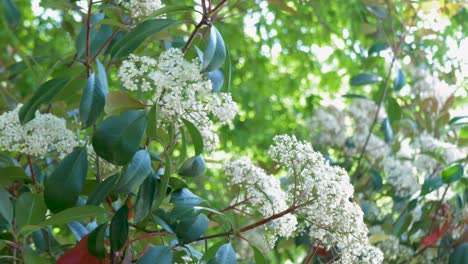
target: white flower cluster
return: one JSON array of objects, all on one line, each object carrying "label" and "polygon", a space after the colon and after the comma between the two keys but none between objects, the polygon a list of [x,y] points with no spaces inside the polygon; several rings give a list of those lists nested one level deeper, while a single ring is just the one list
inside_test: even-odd
[{"label": "white flower cluster", "polygon": [[160,0],[122,0],[121,3],[125,8],[129,9],[132,14],[133,17],[143,17],[151,15],[152,13],[161,8],[164,7],[164,3],[163,5]]},{"label": "white flower cluster", "polygon": [[410,196],[415,193],[420,189],[416,172],[416,168],[412,165],[411,161],[405,160],[401,160],[394,157],[388,157],[382,160],[382,164],[383,170],[385,173],[387,181],[394,186],[397,196],[403,197]]},{"label": "white flower cluster", "polygon": [[22,126],[19,119],[18,113],[22,105],[20,104],[13,110],[0,115],[0,148],[8,151],[17,152],[37,157],[44,157],[50,150],[56,150],[62,158],[67,154],[70,153],[77,144],[74,134],[66,128],[66,123],[64,119],[55,116],[51,114],[42,114],[37,112],[35,118]]},{"label": "white flower cluster", "polygon": [[294,201],[298,197],[302,197],[298,203],[304,205],[300,211],[310,225],[310,234],[311,238],[320,240],[326,248],[334,248],[341,254],[340,263],[381,263],[383,259],[382,252],[369,244],[367,236],[368,230],[363,221],[363,213],[359,205],[353,202],[354,189],[345,170],[339,167],[331,166],[325,158],[319,153],[314,151],[311,144],[298,140],[293,136],[281,135],[274,138],[275,145],[270,146],[269,153],[270,157],[280,165],[286,168],[291,183],[288,190],[289,201]]},{"label": "white flower cluster", "polygon": [[150,93],[153,102],[159,105],[159,117],[162,122],[173,123],[180,125],[182,124],[182,119],[187,119],[196,125],[203,137],[206,151],[211,152],[216,148],[219,142],[218,136],[213,132],[214,128],[214,124],[210,117],[210,113],[222,124],[226,124],[234,118],[238,111],[238,107],[231,97],[230,93],[212,93],[212,82],[205,77],[200,71],[200,64],[196,61],[191,62],[187,61],[183,58],[183,53],[178,49],[172,48],[162,53],[157,60],[146,57],[138,57],[132,54],[128,60],[124,61],[118,75],[122,81],[125,88],[129,90],[138,90]]},{"label": "white flower cluster", "polygon": [[[243,192],[233,201],[236,202],[243,199],[249,199],[249,204],[256,207],[261,214],[266,218],[288,209],[287,199],[287,195],[281,188],[279,180],[273,176],[266,174],[264,170],[255,166],[249,158],[245,157],[241,158],[231,162],[226,163],[224,167],[224,174],[228,177],[230,185],[238,187]],[[278,237],[291,237],[296,229],[298,223],[296,217],[290,213],[272,221],[270,225],[266,228],[267,230],[265,239],[268,247],[273,248]]]},{"label": "white flower cluster", "polygon": [[[373,163],[382,160],[385,156],[389,154],[391,150],[389,146],[381,139],[375,135],[371,134],[368,142],[366,148],[366,153],[369,160]],[[364,147],[368,134],[366,133],[357,133],[353,138],[355,146],[354,150],[361,151]]]},{"label": "white flower cluster", "polygon": [[415,77],[415,81],[411,87],[411,93],[418,96],[422,99],[432,98],[436,99],[437,103],[437,109],[441,109],[444,104],[450,96],[454,93],[455,89],[454,87],[441,80],[423,68],[417,68],[414,73]]},{"label": "white flower cluster", "polygon": [[319,108],[315,111],[313,116],[308,120],[307,124],[310,130],[311,137],[315,139],[322,144],[329,144],[339,146],[343,146],[347,138],[345,122],[345,116],[336,107],[331,106],[324,108]]},{"label": "white flower cluster", "polygon": [[[350,116],[354,119],[356,128],[360,132],[365,132],[369,131],[371,125],[373,121],[378,107],[376,103],[370,99],[360,98],[354,98],[348,110]],[[383,119],[386,115],[384,110],[382,106],[379,112],[378,119]]]},{"label": "white flower cluster", "polygon": [[413,250],[406,246],[401,245],[397,237],[390,235],[384,235],[388,237],[383,240],[377,243],[376,246],[383,252],[385,259],[385,263],[407,263],[410,261],[411,257],[414,253]]},{"label": "white flower cluster", "polygon": [[466,149],[462,149],[455,145],[435,138],[427,133],[422,133],[413,143],[413,148],[416,150],[420,150],[421,153],[427,152],[438,153],[444,159],[447,164],[454,162],[461,159],[467,158],[467,153]]}]

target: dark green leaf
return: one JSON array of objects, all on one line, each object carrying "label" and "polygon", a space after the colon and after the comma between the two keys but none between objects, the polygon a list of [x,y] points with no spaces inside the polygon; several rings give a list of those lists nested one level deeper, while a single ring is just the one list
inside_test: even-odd
[{"label": "dark green leaf", "polygon": [[425,180],[422,186],[421,190],[420,195],[425,195],[431,192],[440,188],[443,184],[442,180],[440,176],[433,176],[435,177],[428,178]]},{"label": "dark green leaf", "polygon": [[90,232],[80,223],[78,222],[71,222],[67,224],[67,225],[75,236],[77,240],[78,241],[79,241]]},{"label": "dark green leaf", "polygon": [[9,28],[11,29],[15,29],[21,22],[21,14],[18,9],[14,2],[14,0],[2,0],[3,4],[3,8],[4,14],[5,17]]},{"label": "dark green leaf", "polygon": [[39,225],[41,226],[56,225],[61,225],[76,221],[81,221],[88,218],[94,217],[99,217],[107,213],[107,210],[101,207],[90,205],[84,205],[86,206],[81,206],[69,208],[54,215],[49,218]]},{"label": "dark green leaf", "polygon": [[468,241],[457,246],[453,252],[450,256],[448,264],[466,264],[466,260],[468,259]]},{"label": "dark green leaf", "polygon": [[202,70],[206,72],[210,72],[219,69],[224,62],[226,58],[226,50],[223,38],[215,26],[211,26],[210,34],[204,52],[203,60],[202,65]]},{"label": "dark green leaf", "polygon": [[385,138],[385,142],[391,142],[393,139],[393,131],[388,118],[385,118],[383,121],[382,125],[382,129],[384,133]]},{"label": "dark green leaf", "polygon": [[368,54],[371,55],[374,53],[378,53],[388,48],[388,46],[389,45],[385,44],[378,43],[373,45],[369,48]]},{"label": "dark green leaf", "polygon": [[148,176],[140,187],[138,194],[137,200],[134,207],[134,219],[136,223],[143,221],[146,217],[150,214],[153,203],[155,196],[155,190],[157,190],[157,185],[155,176]]},{"label": "dark green leaf", "polygon": [[175,204],[178,205],[195,206],[200,204],[204,202],[205,201],[201,198],[192,193],[189,189],[183,188],[172,193],[170,202]]},{"label": "dark green leaf", "polygon": [[362,73],[352,77],[350,81],[350,85],[353,86],[359,86],[371,84],[375,83],[380,81],[381,79],[380,77],[372,73]]},{"label": "dark green leaf", "polygon": [[119,175],[113,175],[103,180],[105,181],[101,182],[89,197],[87,201],[88,206],[89,205],[100,205],[106,198],[115,188],[118,178]]},{"label": "dark green leaf", "polygon": [[149,175],[153,173],[151,165],[151,159],[148,150],[141,150],[136,152],[131,161],[127,166],[124,171],[120,176],[115,187],[115,191],[119,193],[127,193],[135,191],[147,177]]},{"label": "dark green leaf", "polygon": [[250,242],[250,246],[252,247],[254,254],[255,263],[258,264],[267,264],[268,262],[262,251],[258,248],[252,244]]},{"label": "dark green leaf", "polygon": [[36,111],[41,104],[46,104],[51,102],[56,96],[65,86],[69,80],[69,78],[56,78],[58,79],[53,79],[41,84],[32,97],[29,102],[22,106],[19,112],[19,118],[22,124],[24,124],[28,122],[34,118]]},{"label": "dark green leaf", "polygon": [[45,183],[44,194],[45,203],[50,210],[55,213],[71,207],[75,206],[79,196],[83,188],[87,173],[88,168],[87,151],[86,146],[80,149],[77,149],[63,159],[48,178]]},{"label": "dark green leaf", "polygon": [[94,72],[88,79],[87,83],[82,95],[79,110],[81,123],[83,128],[86,128],[94,124],[103,112],[105,103],[105,95],[99,78],[96,78]]},{"label": "dark green leaf", "polygon": [[113,116],[103,121],[97,129],[92,143],[95,151],[99,156],[112,163],[118,165],[124,165],[130,161],[139,148],[141,142],[147,125],[147,117],[145,111],[129,111],[117,116]]},{"label": "dark green leaf", "polygon": [[[113,31],[112,26],[108,25],[99,24],[99,21],[103,20],[105,16],[104,13],[98,13],[93,15],[91,19],[91,27],[89,39],[90,41],[90,58],[94,57],[99,52],[104,52],[107,47],[102,50],[100,50],[103,46],[109,37],[112,35]],[[79,34],[77,38],[76,46],[77,52],[77,58],[83,59],[86,55],[86,51],[87,41],[86,32],[87,30],[86,25],[83,25]]]},{"label": "dark green leaf", "polygon": [[100,61],[98,58],[96,61],[98,73],[97,76],[100,81],[104,95],[107,95],[108,93],[108,84],[107,75],[105,67]]},{"label": "dark green leaf", "polygon": [[24,169],[20,167],[13,166],[10,166],[6,167],[0,168],[0,185],[4,186],[12,183],[16,181],[20,182],[29,181],[30,178],[27,175]]},{"label": "dark green leaf", "polygon": [[0,216],[2,216],[10,225],[13,218],[13,207],[12,202],[11,202],[9,193],[2,187],[0,187]]},{"label": "dark green leaf", "polygon": [[163,19],[155,19],[153,20],[148,20],[141,23],[134,29],[117,42],[114,45],[111,51],[111,56],[114,58],[119,58],[128,56],[130,54],[150,36],[164,30],[177,22],[173,20]]},{"label": "dark green leaf", "polygon": [[442,178],[442,181],[445,183],[452,183],[462,178],[464,173],[463,166],[462,166],[458,164],[454,164],[454,165],[448,167],[443,170],[441,174]]},{"label": "dark green leaf", "polygon": [[198,177],[204,174],[206,168],[205,163],[202,156],[198,155],[199,156],[192,157],[186,160],[179,169],[178,174],[185,177]]},{"label": "dark green leaf", "polygon": [[155,263],[155,261],[158,263],[164,264],[168,264],[172,263],[173,256],[173,252],[170,246],[157,246],[151,248],[141,257],[137,263],[138,264],[151,264]]},{"label": "dark green leaf", "polygon": [[179,239],[181,243],[186,244],[190,243],[196,240],[202,236],[208,228],[209,222],[208,217],[204,214],[199,214],[192,218],[187,219],[180,221],[176,227],[176,234]]},{"label": "dark green leaf", "polygon": [[[467,124],[468,122],[468,116],[456,116],[452,118],[451,118],[449,122],[450,125]],[[462,120],[461,122],[459,121]]]},{"label": "dark green leaf", "polygon": [[392,97],[388,97],[385,104],[388,117],[392,125],[393,125],[393,123],[401,120],[401,108],[398,102]]},{"label": "dark green leaf", "polygon": [[405,75],[401,68],[397,70],[397,74],[394,81],[393,88],[396,91],[398,91],[402,89],[402,88],[406,83]]},{"label": "dark green leaf", "polygon": [[185,119],[182,119],[191,137],[192,141],[194,145],[195,151],[195,155],[199,155],[203,152],[204,146],[203,138],[202,137],[197,127],[191,122]]},{"label": "dark green leaf", "polygon": [[89,235],[87,242],[87,247],[89,252],[94,256],[99,258],[100,259],[104,259],[106,256],[106,251],[104,241],[106,232],[107,224],[108,223],[103,223],[93,230]]},{"label": "dark green leaf", "polygon": [[29,225],[36,225],[44,221],[46,215],[47,209],[43,199],[42,195],[38,194],[28,193],[23,193],[18,199],[15,204],[15,208],[16,224],[18,229],[20,229],[24,226]]},{"label": "dark green leaf", "polygon": [[381,19],[385,19],[387,16],[387,15],[384,11],[379,8],[375,6],[367,6],[367,9],[373,14],[377,17]]},{"label": "dark green leaf", "polygon": [[404,213],[397,221],[394,225],[393,233],[396,237],[400,237],[403,233],[407,231],[412,221],[412,215],[409,213]]},{"label": "dark green leaf", "polygon": [[381,174],[377,171],[375,170],[371,170],[371,180],[373,187],[374,185],[374,190],[377,191],[381,190],[383,186],[382,178]]},{"label": "dark green leaf", "polygon": [[219,92],[221,89],[223,85],[224,81],[224,74],[222,70],[218,69],[207,73],[207,76],[209,80],[211,80],[213,86],[212,88],[212,92]]},{"label": "dark green leaf", "polygon": [[208,264],[236,264],[237,262],[235,252],[231,244],[232,243],[226,243],[220,247],[216,253],[215,257],[209,261],[208,260]]},{"label": "dark green leaf", "polygon": [[124,246],[128,239],[128,234],[129,226],[128,221],[129,209],[127,205],[124,205],[116,212],[112,219],[110,226],[109,232],[110,236],[111,250],[112,252],[116,252],[120,250]]},{"label": "dark green leaf", "polygon": [[217,252],[220,247],[228,242],[226,239],[224,239],[216,243],[210,247],[205,252],[201,260],[203,262],[207,262],[215,257],[215,256]]},{"label": "dark green leaf", "polygon": [[130,110],[137,110],[144,109],[145,105],[129,96],[129,94],[123,91],[114,91],[107,94],[105,98],[105,105],[104,110],[107,115],[117,115]]},{"label": "dark green leaf", "polygon": [[171,162],[169,161],[165,163],[164,172],[165,173],[161,176],[161,180],[160,189],[158,193],[158,196],[155,202],[155,207],[158,208],[161,204],[166,196],[167,191],[170,178],[171,174]]},{"label": "dark green leaf", "polygon": [[158,117],[157,112],[158,114],[158,104],[154,104],[151,108],[148,113],[148,124],[146,132],[147,137],[148,137],[152,139],[156,139],[158,136],[158,120],[157,122]]}]

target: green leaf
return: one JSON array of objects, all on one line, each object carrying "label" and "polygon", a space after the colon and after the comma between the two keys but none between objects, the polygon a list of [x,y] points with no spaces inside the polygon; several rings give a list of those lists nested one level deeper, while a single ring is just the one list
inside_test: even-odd
[{"label": "green leaf", "polygon": [[111,51],[111,56],[114,58],[120,58],[128,56],[130,54],[150,36],[164,30],[177,22],[173,20],[163,19],[154,19],[145,21],[137,25],[135,29],[131,31],[117,42],[114,45]]},{"label": "green leaf", "polygon": [[108,94],[108,84],[107,75],[105,67],[100,61],[99,59],[96,59],[97,68],[98,72],[97,76],[99,81],[100,81],[102,90],[105,96]]},{"label": "green leaf", "polygon": [[92,142],[95,152],[107,161],[116,165],[124,165],[130,161],[139,148],[141,142],[147,125],[147,116],[145,111],[136,111],[134,110],[123,113],[118,116],[112,116],[103,121],[97,129]]},{"label": "green leaf", "polygon": [[458,164],[454,164],[454,165],[448,167],[443,170],[441,174],[443,182],[449,184],[454,182],[457,181],[462,178],[464,173],[463,166],[462,166]]},{"label": "green leaf", "polygon": [[14,2],[14,0],[2,0],[3,6],[4,15],[6,19],[9,28],[11,29],[15,29],[21,22],[21,14],[18,9]]},{"label": "green leaf", "polygon": [[160,208],[159,207],[163,201],[166,195],[167,190],[171,174],[171,162],[169,161],[165,162],[164,173],[161,177],[161,180],[160,189],[158,193],[158,196],[155,202],[155,207],[158,208]]},{"label": "green leaf", "polygon": [[150,19],[155,18],[164,14],[174,13],[181,12],[190,11],[194,11],[194,10],[193,6],[182,6],[168,5],[170,6],[165,6],[159,9],[158,9],[146,18],[146,19]]},{"label": "green leaf", "polygon": [[412,215],[408,213],[404,213],[397,221],[398,222],[394,223],[393,233],[396,237],[400,237],[403,233],[407,231],[412,221]]},{"label": "green leaf", "polygon": [[57,225],[61,225],[76,221],[81,221],[88,218],[95,218],[103,215],[107,213],[107,210],[101,207],[90,205],[86,205],[84,206],[80,206],[66,209],[52,216],[39,225],[43,227],[50,225],[52,226]]},{"label": "green leaf", "polygon": [[236,264],[237,262],[235,252],[231,244],[232,243],[226,243],[220,247],[216,253],[215,257],[209,261],[208,260],[208,264]]},{"label": "green leaf", "polygon": [[[93,15],[91,19],[91,28],[89,36],[90,44],[90,58],[94,57],[99,52],[103,52],[108,48],[106,47],[102,50],[100,50],[106,42],[108,38],[112,35],[113,31],[112,26],[108,25],[103,25],[98,22],[104,19],[105,15],[104,13],[98,13]],[[87,38],[86,35],[87,28],[86,25],[83,25],[79,34],[76,42],[77,58],[83,59],[86,55]]]},{"label": "green leaf", "polygon": [[44,197],[46,205],[52,212],[56,213],[65,209],[75,206],[79,196],[84,186],[88,168],[87,151],[86,146],[75,150],[63,159],[47,179],[44,186]]},{"label": "green leaf", "polygon": [[146,132],[147,137],[151,138],[152,139],[156,139],[158,136],[158,112],[158,108],[159,108],[158,104],[154,104],[151,108],[148,113],[148,124]]},{"label": "green leaf", "polygon": [[34,118],[36,112],[41,104],[46,104],[51,102],[62,89],[63,89],[70,79],[68,78],[58,78],[54,79],[44,82],[46,83],[41,84],[32,97],[29,102],[22,106],[19,112],[19,118],[22,124],[24,124],[28,122]]},{"label": "green leaf", "polygon": [[201,258],[202,263],[207,262],[215,257],[215,255],[220,247],[228,242],[226,239],[224,239],[220,241],[208,248],[203,255],[202,260]]},{"label": "green leaf", "polygon": [[144,220],[151,212],[151,210],[155,196],[155,191],[160,186],[157,186],[156,178],[150,174],[149,178],[148,176],[140,187],[134,209],[135,214],[134,215],[134,222],[138,223]]},{"label": "green leaf", "polygon": [[185,119],[182,119],[184,124],[188,131],[191,137],[192,141],[194,145],[195,151],[195,155],[199,155],[203,152],[204,146],[203,138],[202,138],[201,134],[196,126],[191,122]]},{"label": "green leaf", "polygon": [[208,228],[209,222],[208,217],[204,214],[199,214],[192,218],[181,220],[177,225],[175,229],[176,234],[179,239],[181,243],[186,244],[190,243],[196,240],[202,236]]},{"label": "green leaf", "polygon": [[393,131],[388,118],[385,118],[382,123],[382,129],[384,133],[385,138],[385,142],[391,142],[393,139]]},{"label": "green leaf", "polygon": [[464,242],[456,247],[453,252],[450,256],[448,264],[466,264],[466,260],[468,259],[468,242]]},{"label": "green leaf", "polygon": [[16,224],[18,229],[20,229],[24,226],[31,225],[35,225],[39,224],[44,221],[46,215],[47,209],[43,199],[42,195],[38,194],[28,193],[23,193],[18,199],[15,204],[15,208]]},{"label": "green leaf", "polygon": [[368,55],[371,55],[375,53],[378,53],[384,50],[388,49],[389,46],[386,44],[378,43],[373,45],[369,48]]},{"label": "green leaf", "polygon": [[422,196],[432,192],[433,191],[439,189],[443,184],[442,180],[440,176],[433,176],[435,177],[428,178],[424,181],[423,186],[422,184],[420,195]]},{"label": "green leaf", "polygon": [[106,250],[104,242],[105,237],[106,233],[107,223],[103,223],[93,230],[89,235],[87,242],[87,247],[89,252],[94,256],[100,258],[98,259],[103,259],[105,258],[107,253]]},{"label": "green leaf", "polygon": [[402,89],[402,88],[406,83],[405,75],[401,68],[397,70],[397,74],[394,81],[393,88],[396,91],[398,91]]},{"label": "green leaf", "polygon": [[116,252],[120,250],[124,246],[128,239],[128,235],[129,227],[128,221],[129,209],[127,205],[124,205],[116,212],[111,221],[109,232],[110,236],[111,250],[112,252]]},{"label": "green leaf", "polygon": [[183,188],[172,193],[170,202],[176,204],[176,205],[195,206],[200,204],[204,202],[205,201],[201,198],[192,193],[189,189]]},{"label": "green leaf", "polygon": [[100,183],[90,196],[88,197],[87,204],[90,205],[100,205],[106,198],[115,188],[118,178],[119,175],[112,175],[104,180],[104,181]]},{"label": "green leaf", "polygon": [[148,150],[141,150],[136,152],[128,166],[125,169],[125,170],[120,176],[117,182],[115,189],[116,192],[125,194],[131,192],[135,191],[142,183],[147,177],[153,173],[151,163],[151,159]]},{"label": "green leaf", "polygon": [[101,82],[100,82],[99,78],[96,78],[94,72],[88,79],[87,83],[82,95],[79,110],[81,123],[83,128],[86,128],[94,124],[103,112],[105,103],[105,97]]},{"label": "green leaf", "polygon": [[157,259],[157,263],[165,264],[169,264],[172,263],[173,256],[173,252],[170,246],[157,246],[151,248],[138,260],[137,264],[153,264]]},{"label": "green leaf", "polygon": [[130,110],[140,110],[145,108],[145,105],[129,96],[129,94],[123,91],[114,91],[107,94],[105,98],[105,105],[104,110],[107,115],[117,115]]},{"label": "green leaf", "polygon": [[212,83],[212,92],[219,92],[221,89],[223,85],[224,81],[224,74],[222,70],[218,69],[207,73],[208,80],[209,79]]},{"label": "green leaf", "polygon": [[198,155],[199,156],[192,157],[186,160],[179,169],[177,173],[181,176],[188,177],[198,177],[203,175],[205,171],[206,167],[205,163],[202,156]]},{"label": "green leaf", "polygon": [[79,241],[90,232],[80,223],[78,222],[69,222],[71,223],[67,223],[67,225],[70,229],[78,241]]},{"label": "green leaf", "polygon": [[268,262],[266,258],[261,250],[255,246],[253,244],[249,243],[253,250],[254,254],[255,263],[258,264],[267,264]]},{"label": "green leaf", "polygon": [[10,200],[10,196],[8,192],[2,187],[0,187],[0,216],[2,216],[10,225],[13,218],[13,206],[11,201]]},{"label": "green leaf", "polygon": [[350,85],[353,86],[359,86],[371,84],[375,83],[380,81],[381,79],[380,77],[372,73],[362,73],[352,77],[350,81]]},{"label": "green leaf", "polygon": [[210,72],[219,69],[224,62],[226,58],[226,50],[225,46],[224,41],[221,35],[214,25],[212,24],[209,37],[203,54],[202,71],[206,72]]},{"label": "green leaf", "polygon": [[367,6],[367,8],[372,14],[381,19],[385,19],[387,16],[387,15],[384,11],[379,8],[375,6]]},{"label": "green leaf", "polygon": [[23,168],[14,166],[7,166],[9,167],[0,168],[0,185],[6,186],[7,185],[12,183],[16,181],[21,182],[29,181],[30,179]]},{"label": "green leaf", "polygon": [[392,125],[396,122],[400,121],[401,120],[402,112],[401,108],[398,102],[392,97],[388,97],[385,104],[388,117]]}]

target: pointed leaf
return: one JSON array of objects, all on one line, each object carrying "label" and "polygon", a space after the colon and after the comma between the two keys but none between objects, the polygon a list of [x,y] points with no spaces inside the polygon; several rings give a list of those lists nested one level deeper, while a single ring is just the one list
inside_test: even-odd
[{"label": "pointed leaf", "polygon": [[147,121],[146,111],[129,111],[117,116],[113,116],[103,121],[97,129],[92,143],[95,151],[99,156],[112,163],[118,165],[124,165],[129,162],[137,151],[139,147],[146,129]]},{"label": "pointed leaf", "polygon": [[77,239],[78,240],[80,240],[90,232],[80,223],[78,222],[71,222],[66,225],[70,228],[70,229],[74,235]]},{"label": "pointed leaf", "polygon": [[106,233],[107,223],[103,223],[96,228],[89,234],[87,242],[87,248],[89,252],[90,253],[94,256],[100,258],[98,259],[103,259],[105,258],[107,253],[105,247],[104,241]]},{"label": "pointed leaf", "polygon": [[20,229],[24,226],[29,225],[35,225],[39,224],[44,221],[46,215],[47,209],[43,199],[42,195],[38,194],[28,193],[23,193],[18,199],[15,204],[15,208],[16,224],[18,229]]},{"label": "pointed leaf", "polygon": [[441,174],[442,178],[442,181],[445,183],[452,183],[462,178],[464,173],[463,166],[459,165],[460,164],[456,164],[454,165],[453,165],[444,169]]},{"label": "pointed leaf", "polygon": [[179,205],[193,206],[198,205],[204,202],[205,201],[201,198],[192,193],[189,189],[183,188],[172,193],[170,202]]},{"label": "pointed leaf", "polygon": [[[100,21],[104,19],[105,15],[104,13],[98,13],[93,15],[91,19],[91,28],[89,36],[90,48],[90,58],[94,57],[99,52],[103,52],[108,48],[106,47],[102,50],[100,50],[106,42],[108,38],[112,35],[113,31],[112,26],[99,24]],[[76,45],[77,55],[76,53],[77,58],[83,59],[86,55],[87,38],[86,33],[87,29],[86,25],[83,25],[77,38]]]},{"label": "pointed leaf", "polygon": [[468,242],[465,242],[457,246],[451,254],[449,260],[448,264],[465,264],[467,259],[468,259]]},{"label": "pointed leaf", "polygon": [[97,68],[98,72],[97,76],[100,81],[102,87],[101,87],[104,94],[105,95],[109,94],[108,93],[108,83],[106,70],[104,66],[100,61],[99,59],[96,59]]},{"label": "pointed leaf", "polygon": [[393,88],[396,91],[398,91],[402,89],[402,88],[406,83],[406,81],[404,73],[401,68],[397,70],[397,74],[394,81]]},{"label": "pointed leaf", "polygon": [[144,109],[145,105],[129,96],[129,94],[123,91],[114,91],[107,94],[105,100],[105,105],[104,110],[107,115],[117,115],[130,110],[137,110]]},{"label": "pointed leaf", "polygon": [[50,225],[52,226],[57,225],[61,225],[69,223],[76,221],[81,221],[93,217],[93,218],[101,216],[107,213],[107,210],[101,207],[89,205],[80,206],[67,209],[56,214],[52,216],[39,225],[44,227]]},{"label": "pointed leaf", "polygon": [[115,187],[115,191],[119,193],[127,193],[135,191],[142,183],[147,177],[153,173],[151,163],[151,159],[148,150],[140,150],[134,155],[131,161],[124,171],[120,176]]},{"label": "pointed leaf", "polygon": [[29,102],[22,106],[19,112],[19,118],[22,124],[27,123],[35,117],[36,110],[38,109],[40,105],[50,103],[56,96],[65,86],[68,82],[70,78],[56,78],[58,79],[53,79],[41,84],[32,97]]},{"label": "pointed leaf", "polygon": [[432,192],[433,191],[439,189],[443,184],[442,180],[440,176],[433,176],[435,177],[428,178],[424,181],[423,186],[422,184],[420,195],[422,196]]},{"label": "pointed leaf", "polygon": [[114,191],[118,178],[119,175],[114,175],[107,178],[97,186],[97,187],[93,192],[88,198],[87,203],[89,205],[100,205],[111,192]]},{"label": "pointed leaf", "polygon": [[10,199],[9,193],[2,187],[0,187],[0,216],[2,216],[10,225],[13,218],[13,207],[12,203]]},{"label": "pointed leaf", "polygon": [[218,69],[207,73],[207,76],[210,81],[211,79],[212,85],[212,92],[219,92],[221,89],[223,85],[224,81],[224,74],[222,70]]},{"label": "pointed leaf", "polygon": [[204,146],[203,138],[202,138],[201,134],[196,126],[191,122],[185,119],[182,119],[191,137],[192,141],[194,145],[195,151],[195,155],[199,155],[203,152]]},{"label": "pointed leaf", "polygon": [[87,247],[88,235],[84,237],[83,237],[78,244],[74,247],[67,251],[58,259],[57,264],[76,264],[80,263],[93,264],[101,264],[100,260],[94,256],[90,254]]},{"label": "pointed leaf", "polygon": [[2,0],[3,6],[4,15],[6,19],[9,28],[11,29],[15,29],[21,22],[21,14],[18,9],[14,2],[14,0]]},{"label": "pointed leaf", "polygon": [[181,243],[186,244],[190,243],[196,240],[202,236],[208,228],[209,222],[208,217],[204,214],[198,214],[197,216],[189,218],[185,220],[180,221],[176,227],[176,233]]},{"label": "pointed leaf", "polygon": [[127,205],[124,205],[116,212],[111,221],[109,232],[110,236],[111,250],[112,252],[116,252],[120,250],[124,246],[128,239],[128,234],[129,226],[128,221],[129,209]]},{"label": "pointed leaf", "polygon": [[173,252],[170,246],[157,246],[151,248],[138,260],[137,264],[153,264],[157,260],[158,263],[164,264],[168,264],[172,263],[173,257]]},{"label": "pointed leaf", "polygon": [[210,34],[204,52],[202,70],[206,72],[210,72],[219,69],[224,62],[226,58],[226,50],[223,38],[215,26],[211,26]]},{"label": "pointed leaf", "polygon": [[150,36],[164,30],[177,22],[173,20],[163,19],[155,19],[153,20],[148,20],[141,23],[134,29],[114,44],[111,51],[111,56],[114,58],[120,58],[128,56],[130,54]]},{"label": "pointed leaf", "polygon": [[206,167],[205,163],[202,156],[198,155],[199,156],[192,157],[186,160],[179,169],[178,174],[185,177],[198,177],[203,175],[205,171]]},{"label": "pointed leaf", "polygon": [[77,149],[63,159],[48,178],[45,183],[44,196],[45,202],[47,206],[52,212],[56,213],[65,209],[75,206],[79,196],[84,186],[88,168],[87,151],[86,146],[80,149]]},{"label": "pointed leaf", "polygon": [[23,168],[14,166],[7,166],[9,167],[0,168],[0,185],[5,186],[6,186],[16,181],[21,182],[30,181],[30,179]]},{"label": "pointed leaf", "polygon": [[216,253],[215,257],[209,261],[208,260],[208,264],[236,264],[237,262],[235,252],[231,244],[232,243],[226,243],[220,247]]},{"label": "pointed leaf", "polygon": [[103,112],[105,103],[105,97],[101,82],[98,78],[96,78],[94,72],[88,79],[87,83],[82,95],[79,110],[81,123],[83,128],[86,128],[94,124]]},{"label": "pointed leaf", "polygon": [[155,176],[148,176],[140,187],[138,194],[137,200],[135,204],[135,214],[134,219],[136,223],[143,221],[146,217],[150,214],[153,203],[155,196],[155,190],[157,190],[157,185]]},{"label": "pointed leaf", "polygon": [[152,139],[156,139],[158,136],[158,112],[158,108],[159,108],[157,104],[154,104],[151,108],[148,113],[148,124],[146,132],[147,137],[151,138]]},{"label": "pointed leaf", "polygon": [[353,86],[359,86],[371,84],[375,83],[380,81],[381,79],[380,77],[372,73],[362,73],[352,77],[350,81],[350,85]]}]

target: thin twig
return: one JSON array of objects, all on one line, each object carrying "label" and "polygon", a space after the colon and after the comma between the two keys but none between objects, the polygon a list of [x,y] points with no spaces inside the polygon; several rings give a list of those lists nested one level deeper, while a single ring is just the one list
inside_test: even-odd
[{"label": "thin twig", "polygon": [[93,4],[93,0],[89,0],[88,10],[87,12],[86,31],[86,58],[87,74],[89,78],[90,72],[90,51],[91,49],[90,44],[90,40],[91,22],[92,8]]},{"label": "thin twig", "polygon": [[27,159],[30,172],[32,181],[33,181],[34,186],[36,191],[39,193],[42,191],[41,188],[38,183],[36,177],[35,172],[33,166],[35,165],[33,165],[31,157],[28,155],[27,154]]}]

